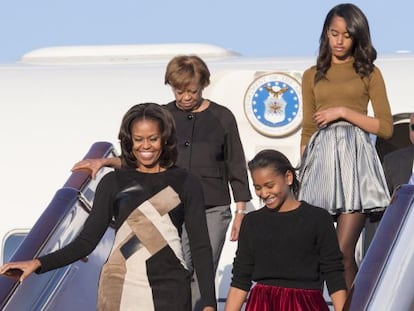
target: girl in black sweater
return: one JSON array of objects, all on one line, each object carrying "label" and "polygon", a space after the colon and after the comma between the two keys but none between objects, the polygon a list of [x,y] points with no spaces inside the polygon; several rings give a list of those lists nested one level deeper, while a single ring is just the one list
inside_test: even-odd
[{"label": "girl in black sweater", "polygon": [[[276,150],[262,150],[248,164],[256,194],[264,203],[263,207],[246,215],[242,222],[237,250],[233,265],[233,276],[225,307],[226,311],[240,310],[249,292],[246,311],[273,310],[303,310],[329,310],[322,293],[325,280],[336,311],[342,310],[346,297],[346,287],[343,275],[342,255],[339,248],[332,218],[326,210],[308,204],[295,198],[299,185],[294,169],[287,158]],[[251,290],[252,280],[256,283]]]}]

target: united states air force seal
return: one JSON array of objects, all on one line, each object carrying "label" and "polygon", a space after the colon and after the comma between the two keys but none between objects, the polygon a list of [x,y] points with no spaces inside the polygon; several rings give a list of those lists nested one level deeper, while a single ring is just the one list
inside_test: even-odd
[{"label": "united states air force seal", "polygon": [[302,105],[301,86],[297,79],[288,74],[276,72],[262,75],[251,83],[246,92],[244,99],[244,109],[247,117],[252,126],[259,132],[265,135],[273,137],[279,137],[287,135],[298,129],[302,121]]}]

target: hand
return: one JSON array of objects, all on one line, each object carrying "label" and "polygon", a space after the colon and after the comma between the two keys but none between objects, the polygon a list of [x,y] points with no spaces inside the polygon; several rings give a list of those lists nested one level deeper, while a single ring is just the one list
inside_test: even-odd
[{"label": "hand", "polygon": [[102,159],[85,159],[79,162],[78,162],[72,167],[71,171],[84,170],[86,169],[90,171],[92,179],[96,179],[96,175],[100,168],[104,166]]},{"label": "hand", "polygon": [[[240,227],[244,216],[244,213],[238,213],[236,212],[235,217],[232,224],[230,237],[230,241],[237,241],[239,236]],[[236,204],[236,211],[242,211],[246,211],[246,206],[247,202],[241,201],[235,202]]]},{"label": "hand", "polygon": [[236,213],[233,221],[231,230],[230,241],[237,241],[238,239],[241,223],[243,219],[244,215],[245,214],[242,214]]},{"label": "hand", "polygon": [[13,269],[21,270],[22,271],[18,279],[19,282],[23,282],[28,276],[42,266],[38,259],[33,259],[33,260],[14,262],[7,263],[0,267],[0,274],[7,276],[16,277],[15,271],[10,271]]},{"label": "hand", "polygon": [[331,107],[333,108],[328,108],[324,110],[316,112],[313,117],[314,122],[316,123],[319,128],[323,128],[327,126],[330,123],[336,120],[343,118],[344,111],[344,107]]}]

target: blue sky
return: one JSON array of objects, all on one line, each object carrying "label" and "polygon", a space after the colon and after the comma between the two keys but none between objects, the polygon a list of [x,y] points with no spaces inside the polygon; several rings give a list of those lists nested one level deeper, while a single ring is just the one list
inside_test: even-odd
[{"label": "blue sky", "polygon": [[[16,62],[23,54],[37,48],[52,46],[75,45],[124,44],[184,42],[210,43],[231,49],[247,56],[302,56],[316,55],[321,27],[326,14],[339,1],[311,1],[307,0],[287,1],[270,0],[256,1],[234,0],[207,0],[201,1],[177,0],[37,0],[0,0],[0,63]],[[412,15],[414,4],[413,0],[375,1],[353,1],[363,10],[369,19],[374,45],[381,55],[399,50],[414,50],[414,19]]]}]

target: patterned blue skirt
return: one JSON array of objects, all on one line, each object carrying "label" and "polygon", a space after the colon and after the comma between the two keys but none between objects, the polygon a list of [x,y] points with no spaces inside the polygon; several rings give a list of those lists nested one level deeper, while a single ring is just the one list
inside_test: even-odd
[{"label": "patterned blue skirt", "polygon": [[317,131],[311,138],[306,148],[302,162],[299,175],[301,186],[299,194],[299,199],[326,209],[333,215],[344,213],[350,213],[356,211],[365,213],[384,210],[390,201],[390,197],[381,163],[368,133],[345,121],[339,121]]}]

